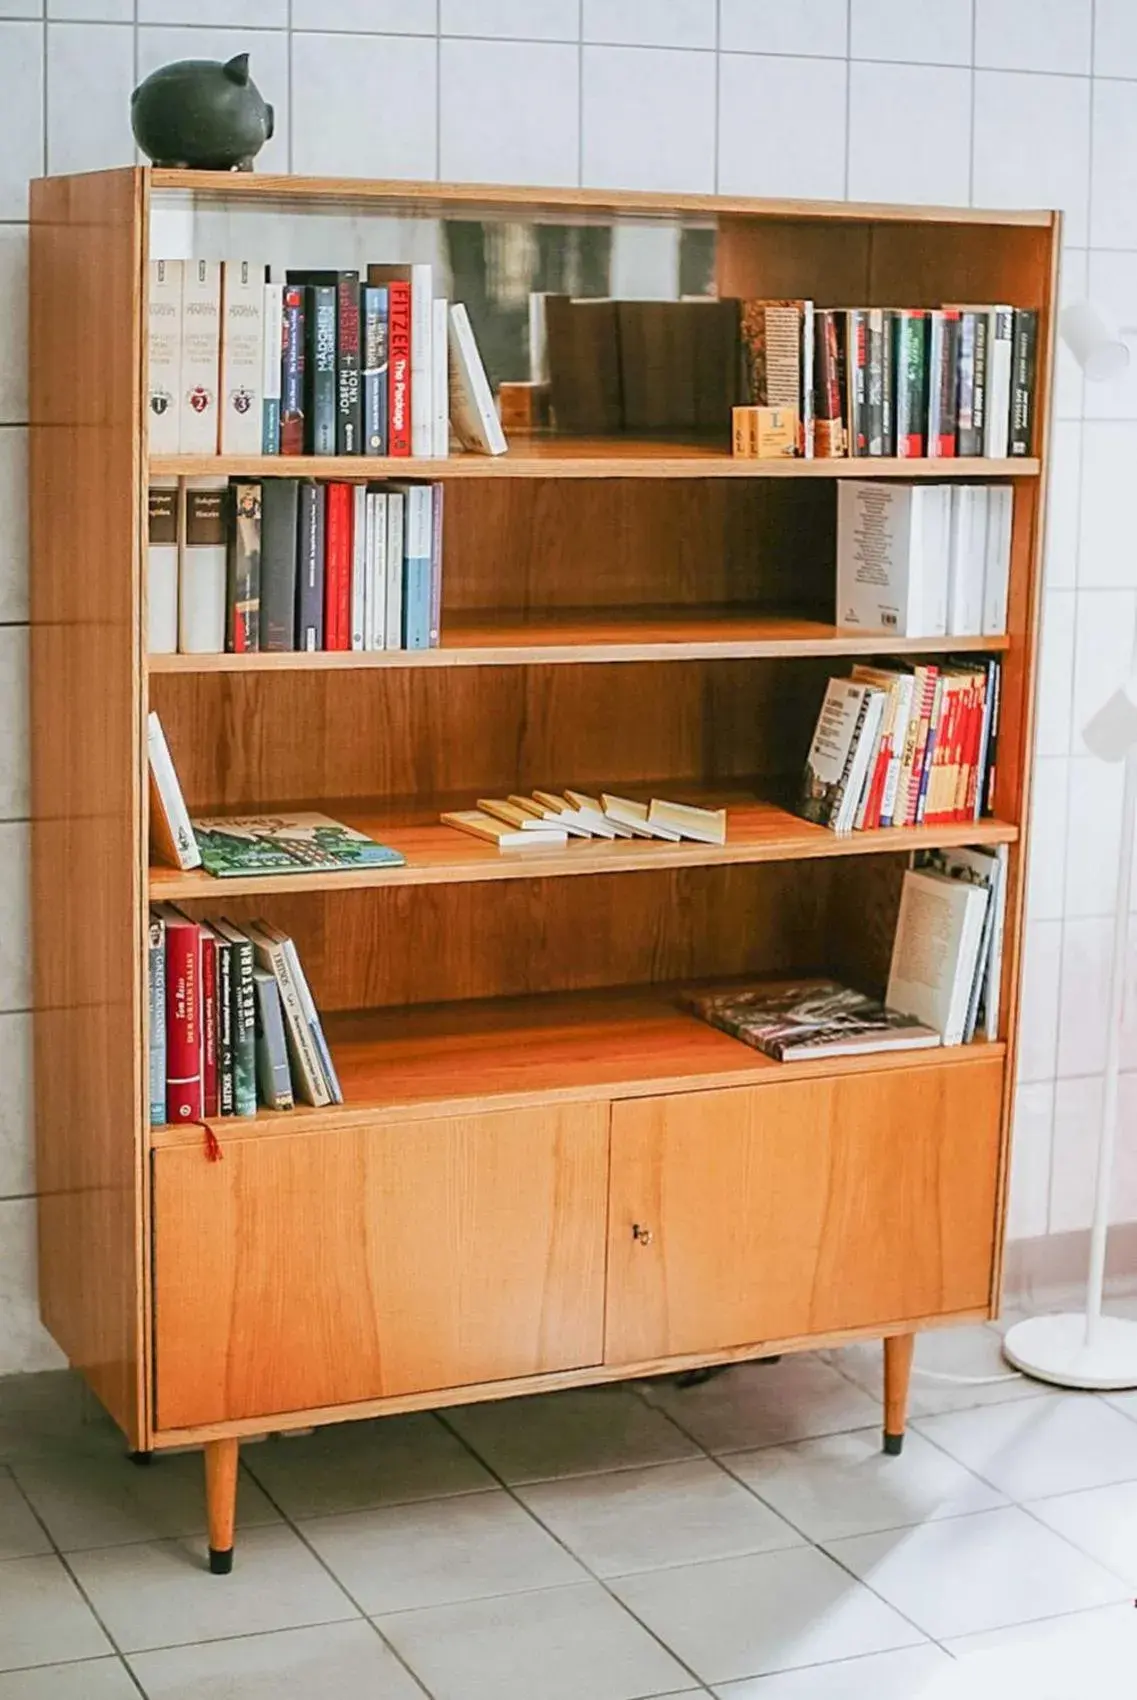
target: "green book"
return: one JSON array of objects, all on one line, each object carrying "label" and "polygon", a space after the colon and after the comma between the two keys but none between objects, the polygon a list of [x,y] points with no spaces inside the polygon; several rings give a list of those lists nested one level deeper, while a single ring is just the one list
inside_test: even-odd
[{"label": "green book", "polygon": [[211,923],[216,933],[229,943],[231,1023],[231,1044],[233,1063],[233,1111],[237,1116],[255,1117],[257,1108],[256,1047],[256,1009],[254,975],[255,955],[252,941],[229,921],[222,919]]},{"label": "green book", "polygon": [[927,392],[928,376],[927,363],[928,316],[923,310],[896,309],[893,316],[895,343],[894,378],[896,419],[895,428],[895,454],[900,457],[922,457],[926,454]]},{"label": "green book", "polygon": [[335,820],[318,813],[301,812],[268,816],[212,817],[192,822],[205,870],[218,879],[265,873],[302,873],[404,865],[404,855]]}]

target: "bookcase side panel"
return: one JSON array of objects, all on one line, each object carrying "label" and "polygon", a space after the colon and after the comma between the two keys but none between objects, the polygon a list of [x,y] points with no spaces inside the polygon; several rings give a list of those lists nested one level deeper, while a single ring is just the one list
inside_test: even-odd
[{"label": "bookcase side panel", "polygon": [[33,182],[31,196],[30,418],[32,821],[36,1112],[41,1314],[47,1327],[135,1446],[144,1444],[141,1090],[142,815],[140,714],[141,300],[145,177],[128,169]]}]

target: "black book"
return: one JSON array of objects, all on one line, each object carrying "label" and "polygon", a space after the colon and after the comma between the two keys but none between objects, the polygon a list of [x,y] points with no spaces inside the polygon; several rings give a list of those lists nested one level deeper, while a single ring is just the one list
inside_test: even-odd
[{"label": "black book", "polygon": [[974,364],[974,382],[972,404],[972,422],[974,438],[978,446],[966,452],[980,456],[984,455],[986,446],[987,400],[987,382],[989,319],[987,312],[980,310],[975,313],[976,322]]},{"label": "black book", "polygon": [[307,479],[300,484],[298,496],[296,622],[296,648],[305,652],[317,652],[324,648],[325,503],[326,491],[322,484]]},{"label": "black book", "polygon": [[230,653],[256,653],[260,646],[261,484],[236,479],[230,487],[230,518],[227,549],[227,615],[226,648]]},{"label": "black book", "polygon": [[977,424],[975,406],[976,384],[976,350],[981,315],[972,309],[962,309],[959,318],[959,338],[956,409],[956,447],[958,456],[980,456],[983,452],[983,435],[982,412]]},{"label": "black book", "polygon": [[896,421],[895,398],[896,388],[894,311],[885,308],[882,312],[882,337],[880,354],[881,370],[881,398],[882,420],[880,454],[885,457],[894,457],[896,453]]},{"label": "black book", "polygon": [[305,426],[307,452],[319,455],[334,455],[336,451],[336,419],[337,305],[335,285],[313,284],[309,272],[288,272],[289,283],[306,286],[306,340],[304,364]]},{"label": "black book", "polygon": [[261,648],[270,652],[290,652],[296,649],[299,484],[296,479],[265,479],[262,490],[261,556]]},{"label": "black book", "polygon": [[1023,457],[1031,454],[1038,320],[1038,312],[1033,309],[1016,309],[1014,313],[1012,351],[1009,453],[1011,457]]},{"label": "black book", "polygon": [[233,1088],[233,1114],[244,1117],[254,1117],[257,1109],[255,1032],[256,1022],[254,976],[255,959],[252,942],[229,921],[222,919],[212,924],[219,941],[224,941],[229,955],[231,1043]]},{"label": "black book", "polygon": [[358,270],[307,270],[289,272],[289,278],[311,287],[316,304],[327,301],[322,291],[329,289],[334,292],[335,308],[334,394],[335,398],[334,448],[313,448],[316,453],[361,454],[362,447],[360,274]]},{"label": "black book", "polygon": [[959,311],[954,309],[932,310],[929,314],[927,442],[926,452],[929,457],[954,457],[956,453],[957,378],[959,352]]}]

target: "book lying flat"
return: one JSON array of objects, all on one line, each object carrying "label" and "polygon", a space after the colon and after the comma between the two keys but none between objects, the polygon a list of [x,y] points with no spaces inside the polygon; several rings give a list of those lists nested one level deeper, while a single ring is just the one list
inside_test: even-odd
[{"label": "book lying flat", "polygon": [[701,1019],[780,1062],[932,1047],[941,1044],[939,1032],[887,1007],[867,995],[832,980],[816,979],[791,982],[760,982],[727,990],[688,994],[681,1005]]},{"label": "book lying flat", "polygon": [[476,837],[496,843],[501,850],[561,847],[567,843],[568,833],[550,822],[543,822],[533,819],[532,828],[524,829],[510,825],[504,820],[481,809],[445,812],[440,816],[441,822]]},{"label": "book lying flat", "polygon": [[266,816],[212,817],[192,822],[205,871],[218,878],[235,877],[256,873],[301,873],[403,865],[404,855],[335,820],[318,813],[300,812]]}]

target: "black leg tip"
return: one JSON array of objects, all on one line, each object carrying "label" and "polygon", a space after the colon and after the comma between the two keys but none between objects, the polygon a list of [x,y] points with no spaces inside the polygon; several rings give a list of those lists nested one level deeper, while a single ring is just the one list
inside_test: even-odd
[{"label": "black leg tip", "polygon": [[153,1451],[133,1451],[128,1454],[130,1462],[138,1467],[149,1467],[153,1459]]},{"label": "black leg tip", "polygon": [[883,1450],[886,1455],[893,1456],[898,1456],[902,1453],[904,1440],[904,1433],[890,1433],[886,1431],[883,1437]]},{"label": "black leg tip", "polygon": [[227,1575],[232,1573],[234,1553],[233,1548],[220,1550],[209,1547],[209,1568],[212,1575]]}]

